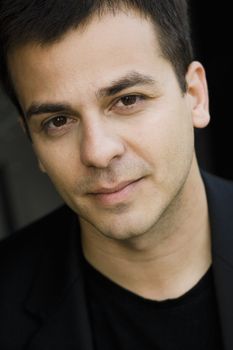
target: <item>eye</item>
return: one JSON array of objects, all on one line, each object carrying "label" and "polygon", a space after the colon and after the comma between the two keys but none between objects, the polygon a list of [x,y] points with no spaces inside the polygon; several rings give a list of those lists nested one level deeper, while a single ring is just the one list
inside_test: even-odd
[{"label": "eye", "polygon": [[127,106],[134,105],[137,101],[139,97],[140,96],[134,95],[128,95],[130,96],[125,96],[120,99],[120,102],[125,106]]},{"label": "eye", "polygon": [[117,100],[117,101],[112,108],[114,110],[118,110],[124,112],[131,112],[135,111],[141,107],[143,103],[146,99],[146,97],[142,95],[126,95]]},{"label": "eye", "polygon": [[57,116],[50,118],[50,119],[43,122],[42,124],[42,128],[46,133],[50,134],[54,134],[62,132],[67,130],[72,124],[76,122],[73,118],[67,116],[59,115],[61,116]]},{"label": "eye", "polygon": [[53,119],[46,123],[47,127],[50,127],[48,126],[58,128],[66,124],[67,122],[67,117],[62,116],[58,116],[54,118]]}]

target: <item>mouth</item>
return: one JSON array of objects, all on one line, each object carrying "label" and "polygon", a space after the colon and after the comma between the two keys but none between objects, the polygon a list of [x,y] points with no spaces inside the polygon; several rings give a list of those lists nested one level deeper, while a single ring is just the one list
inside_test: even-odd
[{"label": "mouth", "polygon": [[139,179],[122,182],[115,186],[110,188],[108,187],[102,187],[96,190],[89,194],[94,197],[93,198],[99,202],[99,204],[106,205],[111,205],[119,203],[124,201],[128,199],[135,191],[142,179],[143,178],[139,178]]}]

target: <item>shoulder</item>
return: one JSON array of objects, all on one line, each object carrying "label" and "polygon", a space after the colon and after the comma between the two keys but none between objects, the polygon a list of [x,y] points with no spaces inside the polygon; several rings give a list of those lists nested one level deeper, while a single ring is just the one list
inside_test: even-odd
[{"label": "shoulder", "polygon": [[51,238],[52,235],[55,234],[55,230],[61,230],[67,224],[67,220],[72,216],[71,211],[68,207],[62,206],[50,213],[27,226],[15,232],[7,238],[2,240],[0,243],[0,251],[3,252],[3,250],[8,248],[12,249],[16,248],[18,250],[19,244],[23,248],[27,247],[27,243],[32,244],[42,240]]},{"label": "shoulder", "polygon": [[[57,291],[55,286],[60,285],[60,279],[63,280],[60,274],[64,271],[63,275],[70,276],[66,268],[67,263],[65,259],[66,255],[70,252],[69,245],[74,246],[73,242],[69,243],[73,236],[70,228],[76,220],[76,215],[66,206],[60,208],[43,218],[14,234],[0,243],[0,323],[2,327],[0,340],[1,348],[24,348],[29,338],[38,328],[38,319],[32,315],[28,307],[30,299],[38,295],[42,300],[47,294],[41,291],[48,290],[48,295],[56,295]],[[56,292],[52,292],[54,287]]]},{"label": "shoulder", "polygon": [[10,276],[14,276],[22,273],[25,279],[27,274],[32,274],[38,262],[45,252],[56,240],[63,231],[68,227],[68,223],[73,215],[71,211],[68,207],[64,206],[57,209],[53,212],[13,234],[9,237],[0,242],[0,275],[1,283],[4,278],[9,279]]},{"label": "shoulder", "polygon": [[221,203],[232,203],[233,199],[233,181],[219,177],[217,176],[204,171],[201,171],[201,173],[204,183],[207,195],[209,202],[213,203],[211,202],[221,201]]}]

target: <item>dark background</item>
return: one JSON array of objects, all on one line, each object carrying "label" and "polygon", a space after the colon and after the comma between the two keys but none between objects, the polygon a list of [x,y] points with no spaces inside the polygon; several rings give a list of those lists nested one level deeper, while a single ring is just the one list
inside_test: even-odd
[{"label": "dark background", "polygon": [[[233,19],[230,2],[221,2],[194,0],[190,0],[190,11],[196,59],[200,60],[206,68],[207,78],[209,84],[211,123],[207,128],[196,132],[196,146],[198,158],[201,167],[217,175],[233,180],[232,149],[232,143],[233,139],[231,125],[233,97],[233,79],[232,28]],[[50,211],[62,202],[56,193],[47,177],[39,172],[30,144],[21,131],[17,123],[17,113],[0,91],[0,238],[8,235],[14,230],[27,224]]]},{"label": "dark background", "polygon": [[[199,136],[200,148],[198,144],[199,158],[206,158],[203,165],[216,174],[229,179],[233,179],[232,148],[233,137],[232,132],[233,79],[233,56],[232,49],[233,43],[232,36],[233,32],[232,28],[233,18],[230,1],[209,1],[191,0],[191,15],[193,31],[193,40],[197,59],[203,63],[206,69],[207,77],[209,88],[210,102],[211,122],[208,128]],[[202,146],[206,151],[203,157]]]}]

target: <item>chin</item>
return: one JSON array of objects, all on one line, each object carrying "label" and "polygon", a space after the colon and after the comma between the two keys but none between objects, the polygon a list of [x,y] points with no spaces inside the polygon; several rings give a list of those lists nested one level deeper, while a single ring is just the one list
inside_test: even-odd
[{"label": "chin", "polygon": [[126,219],[116,220],[117,221],[112,220],[109,223],[105,222],[102,226],[99,222],[96,226],[92,224],[97,231],[104,236],[110,239],[119,241],[123,241],[132,240],[132,239],[142,237],[151,231],[152,227],[157,224],[154,216],[152,220],[141,220],[137,216],[138,220],[134,218],[129,219],[125,218]]},{"label": "chin", "polygon": [[97,208],[83,207],[79,207],[79,210],[75,210],[79,213],[80,222],[82,230],[86,232],[91,231],[98,236],[100,235],[109,239],[120,241],[128,240],[145,236],[146,234],[153,233],[163,212],[163,207],[161,202],[155,206],[153,202],[151,205],[150,201],[147,201],[147,206],[144,202],[139,205],[131,205],[123,204],[104,210],[94,210]]}]

